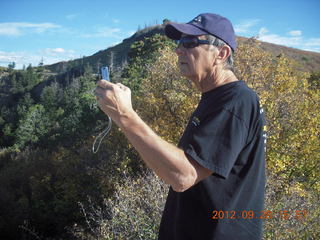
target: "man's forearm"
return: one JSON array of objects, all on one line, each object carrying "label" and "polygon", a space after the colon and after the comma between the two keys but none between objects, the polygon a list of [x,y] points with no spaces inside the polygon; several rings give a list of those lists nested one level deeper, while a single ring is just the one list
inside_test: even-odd
[{"label": "man's forearm", "polygon": [[212,171],[199,165],[195,160],[185,155],[184,151],[163,140],[152,131],[141,119],[132,108],[131,97],[131,92],[129,88],[120,83],[113,84],[105,80],[100,80],[96,89],[95,90],[99,106],[103,110],[105,114],[109,115],[122,130],[131,143],[139,153],[144,161],[159,177],[172,186],[175,191],[184,191],[203,179],[212,174]]},{"label": "man's forearm", "polygon": [[[184,151],[160,138],[134,111],[129,114],[121,117],[119,125],[122,130],[128,139],[138,152],[146,164],[150,168],[161,178],[175,189],[179,189],[184,184],[190,184],[185,182],[191,181],[195,174],[194,168],[193,167],[185,155]],[[185,176],[190,176],[190,180],[185,178]]]}]

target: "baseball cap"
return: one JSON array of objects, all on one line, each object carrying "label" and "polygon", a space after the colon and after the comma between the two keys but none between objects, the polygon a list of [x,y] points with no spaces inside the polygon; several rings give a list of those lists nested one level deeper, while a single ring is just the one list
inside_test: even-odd
[{"label": "baseball cap", "polygon": [[236,39],[233,27],[231,22],[226,18],[216,14],[210,13],[204,13],[200,14],[188,23],[171,23],[167,24],[165,28],[165,32],[166,36],[174,40],[179,40],[182,34],[192,35],[197,36],[208,34],[215,36],[222,40],[226,43],[231,47],[234,52],[237,46]]}]

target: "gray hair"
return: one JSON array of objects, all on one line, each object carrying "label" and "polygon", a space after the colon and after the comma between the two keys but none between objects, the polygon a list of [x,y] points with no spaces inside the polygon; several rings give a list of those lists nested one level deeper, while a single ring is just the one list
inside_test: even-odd
[{"label": "gray hair", "polygon": [[[225,45],[229,45],[222,40],[212,35],[206,34],[208,35],[205,35],[207,41],[208,39],[209,43],[217,48],[219,48]],[[230,55],[227,60],[225,64],[225,69],[227,69],[233,71],[234,71],[234,61],[233,57],[234,51],[231,49],[232,50]]]}]

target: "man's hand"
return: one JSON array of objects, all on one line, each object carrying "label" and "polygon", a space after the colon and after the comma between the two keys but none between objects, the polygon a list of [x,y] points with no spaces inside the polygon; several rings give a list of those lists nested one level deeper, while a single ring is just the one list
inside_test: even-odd
[{"label": "man's hand", "polygon": [[105,80],[101,80],[97,82],[97,86],[95,90],[95,94],[97,98],[98,104],[100,108],[105,114],[109,115],[114,122],[121,128],[121,121],[131,115],[134,111],[132,107],[131,98],[131,90],[127,87],[120,83],[114,84],[109,82]]},{"label": "man's hand", "polygon": [[148,127],[132,108],[131,99],[131,92],[129,88],[119,83],[115,84],[108,82],[104,80],[100,80],[95,91],[99,106],[104,112],[112,118],[119,127],[121,127],[125,135],[138,152],[146,164],[161,178],[167,183],[171,185],[175,191],[184,191],[211,174],[211,171],[203,167],[185,154],[184,151],[169,143],[162,139]]}]

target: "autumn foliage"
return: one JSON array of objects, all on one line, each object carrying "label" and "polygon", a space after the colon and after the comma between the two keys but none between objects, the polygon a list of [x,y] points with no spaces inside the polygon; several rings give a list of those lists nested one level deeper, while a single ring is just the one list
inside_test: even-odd
[{"label": "autumn foliage", "polygon": [[[297,70],[296,63],[280,53],[276,58],[259,48],[259,42],[254,39],[250,39],[239,46],[235,59],[236,71],[238,78],[243,80],[258,93],[262,105],[266,113],[268,139],[267,144],[267,179],[265,207],[264,214],[268,216],[265,220],[264,239],[318,239],[320,232],[318,221],[320,209],[317,204],[319,200],[319,138],[320,134],[319,117],[319,90],[310,87],[308,82],[309,74]],[[199,95],[187,79],[180,76],[177,64],[177,57],[171,45],[164,44],[154,57],[154,61],[147,62],[143,67],[146,71],[144,77],[139,80],[139,91],[133,93],[134,106],[139,114],[161,137],[173,143],[177,143],[190,115],[195,108],[199,99]],[[127,180],[124,185],[118,188],[119,196],[122,196],[118,207],[130,200],[126,200],[139,189],[132,187],[137,184]],[[147,212],[141,212],[142,216],[136,217],[137,221],[133,225],[133,229],[139,229],[144,223],[144,216],[149,216]],[[125,239],[136,234],[137,230],[133,230],[131,234],[122,232],[115,236]],[[143,194],[139,196],[135,206],[140,202],[152,197]],[[158,199],[152,198],[155,207],[161,205],[162,198]],[[109,226],[124,226],[111,221],[108,221]],[[155,210],[158,223],[162,215]],[[158,38],[159,41],[163,40],[161,36],[156,36],[153,41]],[[148,239],[147,235],[142,234],[142,239]],[[138,187],[148,188],[145,184]],[[143,56],[139,50],[139,59]],[[108,230],[105,236],[111,236]],[[133,86],[135,82],[127,82]]]},{"label": "autumn foliage", "polygon": [[[97,155],[92,155],[91,148],[94,136],[106,126],[106,118],[98,114],[98,110],[90,91],[94,79],[88,74],[73,81],[73,87],[63,94],[53,85],[46,89],[47,93],[42,95],[42,102],[25,104],[26,112],[20,123],[6,125],[8,134],[14,127],[24,134],[14,140],[14,135],[6,136],[13,144],[13,148],[3,149],[0,154],[1,171],[0,180],[5,183],[15,180],[22,190],[5,187],[7,199],[0,198],[2,202],[11,202],[11,206],[16,208],[22,219],[33,224],[34,232],[43,233],[50,226],[44,226],[43,220],[56,223],[65,218],[64,210],[68,209],[68,222],[63,222],[67,227],[69,234],[78,239],[156,239],[163,206],[168,187],[148,171],[137,153],[119,129],[114,125]],[[255,39],[249,39],[238,47],[235,58],[236,76],[245,82],[258,93],[262,105],[266,113],[267,127],[267,177],[265,211],[269,211],[270,217],[265,220],[264,239],[320,239],[319,219],[320,181],[319,171],[320,159],[320,117],[319,110],[320,94],[315,75],[311,79],[309,73],[299,71],[295,62],[281,53],[276,57],[262,50]],[[129,63],[121,72],[114,75],[113,82],[123,82],[132,89],[133,105],[138,114],[146,121],[157,134],[173,144],[177,143],[190,115],[197,105],[200,95],[188,80],[180,76],[177,64],[177,57],[174,51],[175,44],[161,34],[132,44]],[[40,149],[36,142],[41,140],[48,150]],[[34,131],[30,127],[35,120],[40,127]],[[51,148],[44,144],[46,140],[57,145]],[[59,105],[54,100],[57,96],[61,96]],[[74,142],[66,141],[70,136],[74,136]],[[0,217],[0,223],[8,219]],[[16,214],[8,210],[7,214]],[[25,148],[31,142],[32,146]]]}]

